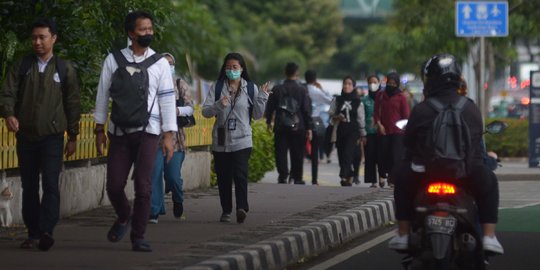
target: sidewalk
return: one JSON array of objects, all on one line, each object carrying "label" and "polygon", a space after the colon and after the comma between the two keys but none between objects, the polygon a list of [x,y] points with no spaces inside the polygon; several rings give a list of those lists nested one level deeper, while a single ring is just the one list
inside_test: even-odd
[{"label": "sidewalk", "polygon": [[[226,224],[218,222],[221,213],[217,189],[185,193],[185,220],[172,219],[172,201],[168,198],[167,215],[160,217],[158,225],[148,224],[146,237],[153,247],[153,253],[142,253],[132,252],[128,235],[120,243],[109,243],[106,238],[106,234],[114,220],[114,213],[111,207],[104,207],[61,220],[55,231],[56,243],[49,252],[31,251],[19,249],[19,245],[26,236],[22,229],[0,231],[0,264],[2,269],[176,269],[180,269],[283,234],[311,223],[319,223],[319,229],[313,229],[313,239],[319,233],[322,240],[316,242],[318,248],[325,248],[345,240],[359,230],[371,229],[388,222],[388,217],[394,213],[384,208],[385,215],[374,206],[368,206],[370,215],[364,217],[364,224],[346,225],[330,220],[326,223],[320,221],[334,215],[379,199],[391,197],[393,192],[389,189],[376,189],[357,187],[347,188],[339,187],[333,171],[338,166],[334,163],[330,164],[321,164],[321,186],[274,185],[275,177],[269,172],[262,183],[250,184],[249,189],[250,211],[245,223],[240,225],[235,223]],[[276,249],[283,259],[266,260],[267,267],[285,266],[288,262],[298,260],[293,255],[310,255],[308,249],[313,245],[312,240],[301,254],[291,249],[290,242],[288,247],[281,246]],[[244,268],[239,265],[232,263],[233,268]]]}]

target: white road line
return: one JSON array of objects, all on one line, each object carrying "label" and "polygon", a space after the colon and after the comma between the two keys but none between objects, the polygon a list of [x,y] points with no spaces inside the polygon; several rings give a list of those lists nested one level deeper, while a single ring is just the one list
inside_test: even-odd
[{"label": "white road line", "polygon": [[386,233],[375,238],[352,249],[342,253],[332,258],[321,263],[316,266],[309,269],[310,270],[322,270],[327,269],[344,261],[349,259],[354,256],[367,250],[387,240],[392,237],[397,233],[394,229],[393,231]]}]

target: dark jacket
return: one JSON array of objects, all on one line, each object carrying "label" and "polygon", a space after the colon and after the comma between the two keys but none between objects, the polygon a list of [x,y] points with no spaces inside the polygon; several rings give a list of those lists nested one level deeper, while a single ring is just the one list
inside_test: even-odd
[{"label": "dark jacket", "polygon": [[[278,108],[281,99],[284,95],[285,91],[292,97],[296,100],[300,107],[299,110],[300,118],[299,116],[298,130],[312,130],[313,124],[312,125],[311,108],[311,101],[308,94],[307,88],[306,88],[297,82],[293,80],[286,80],[281,84],[276,86],[272,89],[272,93],[269,97],[266,107],[265,115],[267,124],[271,123],[273,119],[274,113]],[[275,130],[278,125],[274,125]]]},{"label": "dark jacket", "polygon": [[[430,152],[425,145],[427,135],[432,131],[432,125],[434,120],[438,114],[436,110],[431,107],[426,101],[423,101],[415,106],[411,114],[406,127],[404,139],[404,145],[406,149],[407,156],[417,163],[424,164],[429,157]],[[473,147],[470,161],[472,166],[482,165],[483,160],[482,157],[481,141],[483,133],[483,127],[482,118],[479,110],[472,100],[469,99],[463,110],[462,115],[469,128],[471,139],[471,143]],[[455,103],[459,97],[455,88],[443,90],[429,96],[434,97],[443,103]]]},{"label": "dark jacket", "polygon": [[41,137],[53,134],[60,134],[67,132],[71,138],[79,134],[80,106],[80,97],[78,80],[75,69],[71,63],[66,60],[66,76],[65,87],[63,87],[57,74],[56,65],[56,57],[53,56],[47,65],[44,72],[40,74],[37,61],[32,64],[26,76],[19,77],[19,67],[22,61],[20,60],[12,67],[5,80],[0,93],[0,116],[6,118],[10,116],[15,116],[19,122],[19,134],[24,136],[30,140],[39,140]]}]

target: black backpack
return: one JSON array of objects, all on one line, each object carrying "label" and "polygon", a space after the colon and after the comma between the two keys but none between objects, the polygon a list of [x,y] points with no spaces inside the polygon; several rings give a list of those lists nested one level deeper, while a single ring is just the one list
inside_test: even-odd
[{"label": "black backpack", "polygon": [[[251,81],[247,81],[247,87],[249,107],[249,114],[250,124],[251,122],[253,112],[254,92],[254,83]],[[221,95],[222,87],[223,89],[224,81],[222,80],[218,80],[214,88],[215,94],[215,102],[216,102],[220,99]]]},{"label": "black backpack", "polygon": [[281,129],[292,130],[297,130],[300,119],[298,114],[300,107],[298,101],[294,97],[290,95],[289,89],[283,87],[281,93],[279,100],[278,105],[276,109],[275,121],[276,121],[277,128]]},{"label": "black backpack", "polygon": [[120,50],[113,50],[112,53],[116,62],[118,67],[113,74],[111,80],[110,95],[112,99],[112,106],[111,119],[115,126],[121,129],[141,127],[145,129],[149,122],[150,114],[155,102],[155,98],[149,111],[148,108],[148,98],[149,78],[147,69],[163,57],[161,54],[154,54],[140,63],[128,62]]},{"label": "black backpack", "polygon": [[435,177],[456,178],[462,178],[468,175],[468,171],[471,146],[471,137],[469,129],[462,115],[463,109],[468,101],[467,98],[460,96],[457,102],[450,104],[444,104],[434,98],[428,98],[427,103],[439,113],[433,121],[431,133],[428,133],[426,145],[431,151],[431,159],[427,162],[426,167],[428,173]]}]

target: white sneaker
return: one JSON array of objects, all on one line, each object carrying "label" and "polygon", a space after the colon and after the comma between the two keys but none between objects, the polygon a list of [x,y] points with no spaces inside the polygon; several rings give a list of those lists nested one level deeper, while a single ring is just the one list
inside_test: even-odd
[{"label": "white sneaker", "polygon": [[484,236],[483,239],[483,246],[485,251],[488,251],[499,254],[504,254],[504,250],[502,246],[495,236],[491,237],[487,236]]},{"label": "white sneaker", "polygon": [[399,250],[407,250],[408,248],[408,235],[404,235],[400,236],[399,234],[395,236],[389,241],[388,246],[390,249]]}]

